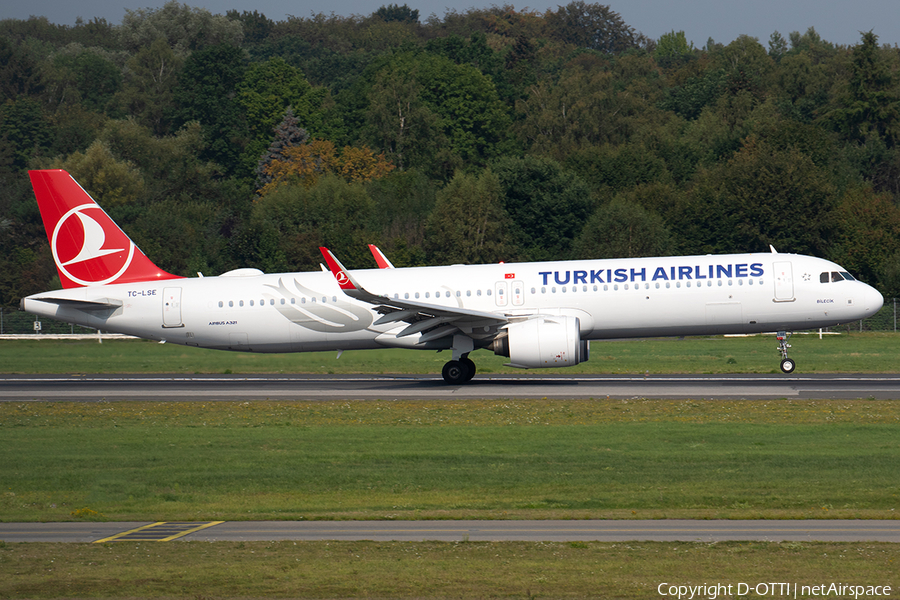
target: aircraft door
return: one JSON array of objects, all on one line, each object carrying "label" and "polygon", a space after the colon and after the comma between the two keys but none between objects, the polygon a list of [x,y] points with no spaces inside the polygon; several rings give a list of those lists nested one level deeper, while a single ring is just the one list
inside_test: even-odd
[{"label": "aircraft door", "polygon": [[167,328],[178,327],[183,327],[181,305],[182,288],[178,287],[166,287],[163,291],[163,327]]},{"label": "aircraft door", "polygon": [[511,299],[513,306],[521,306],[525,304],[524,287],[523,282],[518,280],[512,281]]},{"label": "aircraft door", "polygon": [[775,283],[775,296],[774,300],[777,302],[789,302],[795,300],[792,276],[792,263],[788,261],[781,261],[773,263]]},{"label": "aircraft door", "polygon": [[495,294],[496,302],[497,306],[505,307],[508,303],[508,283],[505,281],[497,281],[495,287]]}]

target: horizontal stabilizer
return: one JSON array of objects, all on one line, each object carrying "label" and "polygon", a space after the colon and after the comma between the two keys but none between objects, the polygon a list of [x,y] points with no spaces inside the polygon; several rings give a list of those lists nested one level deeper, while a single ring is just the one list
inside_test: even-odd
[{"label": "horizontal stabilizer", "polygon": [[85,300],[65,298],[39,297],[29,299],[32,301],[38,301],[81,310],[93,311],[115,309],[122,307],[124,303],[120,300],[106,298],[91,300]]}]

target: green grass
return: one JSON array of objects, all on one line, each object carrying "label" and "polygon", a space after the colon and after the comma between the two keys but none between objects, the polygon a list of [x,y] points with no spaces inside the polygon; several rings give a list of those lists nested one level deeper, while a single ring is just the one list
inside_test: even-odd
[{"label": "green grass", "polygon": [[[517,400],[441,402],[0,403],[0,520],[72,520],[489,518],[897,518],[900,401],[640,401]],[[287,542],[230,543],[0,544],[0,597],[57,598],[399,598],[658,598],[657,585],[787,581],[808,585],[848,582],[899,587],[900,548],[894,543],[461,543]],[[141,342],[41,342],[0,342],[0,368],[9,373],[78,372],[291,372],[437,373],[448,354],[394,351],[299,354],[278,356],[223,353]],[[773,338],[626,341],[592,344],[593,359],[567,373],[770,372],[778,367]],[[793,353],[801,372],[896,372],[896,337],[887,333],[829,337],[795,337]],[[475,354],[481,372],[500,371],[502,359],[483,352]]]},{"label": "green grass", "polygon": [[0,414],[0,519],[7,521],[108,520],[490,518],[894,518],[900,505],[900,443],[896,435],[900,414],[900,401],[788,401],[752,402],[500,400],[496,401],[422,402],[4,403]]},{"label": "green grass", "polygon": [[[176,542],[172,543],[62,544],[0,544],[0,598],[15,598],[395,598],[661,598],[656,589],[663,583],[674,585],[731,584],[733,598],[739,583],[791,582],[809,586],[822,584],[891,585],[893,598],[899,584],[900,549],[896,544],[874,543],[641,543],[474,543],[279,542],[231,543]],[[743,598],[761,597],[751,593]]]},{"label": "green grass", "polygon": [[[440,373],[442,365],[451,358],[447,352],[389,349],[344,352],[339,360],[335,352],[282,354],[278,355],[224,352],[143,341],[110,341],[100,344],[95,341],[34,341],[2,340],[0,344],[0,373],[341,373]],[[669,338],[599,342],[591,342],[591,361],[571,368],[555,370],[534,370],[529,373],[612,373],[777,373],[780,360],[773,335],[740,338],[704,337],[681,339]],[[897,372],[897,360],[900,338],[896,334],[875,332],[832,335],[819,340],[817,335],[797,335],[793,337],[791,355],[798,363],[797,373],[857,372],[862,373]],[[524,373],[504,366],[508,359],[483,350],[472,354],[480,373]]]}]

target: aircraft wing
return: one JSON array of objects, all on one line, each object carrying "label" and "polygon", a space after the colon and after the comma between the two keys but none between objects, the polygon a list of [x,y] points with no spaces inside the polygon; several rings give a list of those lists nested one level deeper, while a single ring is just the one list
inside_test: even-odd
[{"label": "aircraft wing", "polygon": [[376,326],[392,323],[406,322],[410,325],[397,334],[397,338],[422,333],[418,343],[423,343],[459,333],[475,337],[484,337],[496,332],[497,328],[507,324],[511,319],[504,315],[456,307],[442,306],[373,294],[361,286],[343,266],[328,248],[320,247],[327,264],[343,292],[352,298],[374,305],[382,316],[372,324]]}]

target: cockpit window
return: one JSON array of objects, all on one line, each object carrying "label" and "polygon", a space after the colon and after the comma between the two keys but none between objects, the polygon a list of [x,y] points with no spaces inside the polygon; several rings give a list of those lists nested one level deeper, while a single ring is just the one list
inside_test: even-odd
[{"label": "cockpit window", "polygon": [[847,272],[822,272],[820,275],[820,283],[838,282],[844,280],[851,281],[855,281],[855,278]]}]

